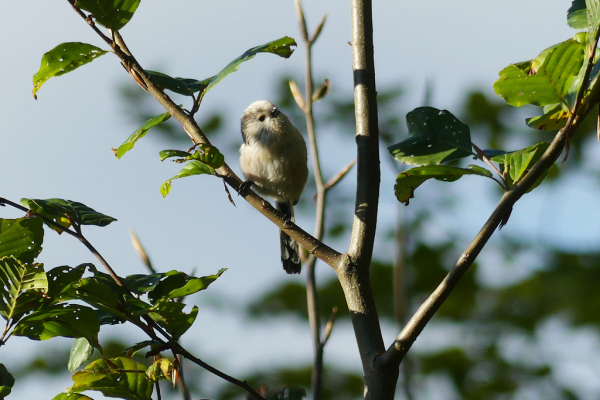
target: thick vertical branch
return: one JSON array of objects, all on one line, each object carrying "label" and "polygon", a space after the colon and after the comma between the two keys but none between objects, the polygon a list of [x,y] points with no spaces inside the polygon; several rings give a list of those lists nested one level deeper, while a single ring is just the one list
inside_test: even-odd
[{"label": "thick vertical branch", "polygon": [[375,236],[379,196],[380,174],[378,125],[373,44],[372,5],[370,0],[351,0],[352,26],[352,38],[357,155],[357,187],[355,209],[350,245],[345,262],[336,270],[347,301],[362,362],[364,377],[364,398],[369,399],[392,399],[398,375],[397,370],[389,372],[376,369],[374,361],[378,355],[385,350],[369,277],[370,266]]}]

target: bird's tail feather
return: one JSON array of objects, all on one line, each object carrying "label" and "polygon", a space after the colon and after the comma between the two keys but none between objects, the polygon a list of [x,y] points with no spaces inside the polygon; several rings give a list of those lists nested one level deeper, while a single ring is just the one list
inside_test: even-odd
[{"label": "bird's tail feather", "polygon": [[[299,274],[301,271],[301,262],[298,243],[283,231],[280,231],[281,257],[283,268],[289,274]],[[277,208],[287,217],[293,222],[295,221],[294,216],[293,207],[291,202],[277,202]]]}]

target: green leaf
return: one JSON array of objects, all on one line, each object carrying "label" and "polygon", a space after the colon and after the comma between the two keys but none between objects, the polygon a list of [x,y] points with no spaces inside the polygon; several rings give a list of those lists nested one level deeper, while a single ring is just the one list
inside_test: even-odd
[{"label": "green leaf", "polygon": [[76,6],[93,14],[96,22],[107,28],[117,31],[121,29],[130,21],[140,2],[140,0],[76,0]]},{"label": "green leaf", "polygon": [[86,337],[76,338],[72,346],[68,363],[68,370],[71,372],[77,371],[76,370],[90,359],[93,353],[94,348],[89,342]]},{"label": "green leaf", "polygon": [[191,153],[185,151],[175,150],[164,150],[159,152],[159,157],[161,162],[169,158],[173,158],[176,157],[180,158],[184,160],[191,156]]},{"label": "green leaf", "polygon": [[471,166],[467,168],[461,168],[448,166],[434,165],[429,165],[410,169],[399,174],[396,180],[395,188],[395,194],[399,201],[408,206],[409,200],[414,197],[414,191],[424,182],[432,178],[443,181],[448,182],[456,181],[465,175],[478,175],[490,178],[492,176],[490,172],[480,167]]},{"label": "green leaf", "polygon": [[133,292],[138,294],[149,293],[149,300],[153,303],[163,299],[174,299],[180,297],[184,297],[202,290],[204,290],[227,270],[222,268],[217,274],[200,277],[193,277],[179,271],[174,270],[164,273],[158,273],[147,275],[130,275],[125,278],[125,283]]},{"label": "green leaf", "polygon": [[441,110],[431,107],[419,107],[407,114],[406,118],[408,124],[409,138],[395,145],[388,147],[388,151],[398,160],[404,163],[412,165],[428,165],[451,161],[471,155],[471,140],[468,126],[460,121],[447,110]]},{"label": "green leaf", "polygon": [[110,276],[96,271],[93,277],[81,279],[78,283],[68,288],[67,293],[72,298],[79,299],[98,309],[125,320],[127,316],[120,307],[120,300],[127,292],[115,283]]},{"label": "green leaf", "polygon": [[8,396],[11,392],[12,388],[14,385],[15,380],[13,376],[6,368],[4,364],[0,363],[0,398]]},{"label": "green leaf", "polygon": [[97,335],[100,328],[100,324],[95,312],[91,308],[80,305],[70,304],[63,304],[51,306],[35,312],[21,320],[15,328],[14,334],[18,336],[25,336],[33,340],[46,340],[58,336],[74,338],[86,337],[95,339],[97,342]]},{"label": "green leaf", "polygon": [[141,350],[145,348],[151,346],[149,347],[154,348],[156,346],[165,346],[161,343],[156,341],[150,340],[145,340],[123,350],[123,353],[131,353],[131,357],[137,353]]},{"label": "green leaf", "polygon": [[575,29],[584,29],[588,27],[587,20],[587,14],[585,0],[574,0],[571,6],[567,12],[567,21],[569,26]]},{"label": "green leaf", "polygon": [[115,153],[116,157],[119,159],[127,152],[132,149],[137,141],[146,135],[147,132],[152,128],[168,120],[172,116],[168,112],[155,117],[148,120],[126,140],[123,144],[119,146]]},{"label": "green leaf", "polygon": [[587,10],[586,21],[589,34],[589,42],[592,43],[595,37],[596,32],[600,23],[600,0],[586,0]]},{"label": "green leaf", "polygon": [[19,317],[30,310],[29,303],[31,297],[22,295],[24,292],[30,290],[47,291],[48,287],[48,282],[42,264],[23,264],[11,256],[0,259],[0,314],[7,320],[15,319]]},{"label": "green leaf", "polygon": [[153,363],[146,371],[146,376],[152,381],[157,381],[163,379],[168,380],[172,382],[172,379],[171,379],[174,368],[174,362],[167,358],[160,358]]},{"label": "green leaf", "polygon": [[287,36],[276,40],[250,49],[230,63],[216,75],[201,81],[183,78],[173,78],[168,75],[154,71],[147,71],[155,83],[162,88],[167,89],[179,94],[191,96],[193,94],[199,92],[201,96],[211,89],[227,76],[232,73],[238,70],[240,65],[244,62],[254,58],[257,53],[271,53],[285,58],[289,58],[293,52],[296,45],[295,40]]},{"label": "green leaf", "polygon": [[561,129],[565,126],[570,114],[568,111],[565,111],[562,102],[557,104],[544,106],[543,111],[543,115],[526,119],[527,125],[535,129],[549,131]]},{"label": "green leaf", "polygon": [[212,167],[200,161],[192,160],[175,176],[165,182],[161,186],[161,194],[165,197],[170,192],[171,182],[172,180],[186,177],[195,175],[206,174],[214,175],[216,170]]},{"label": "green leaf", "polygon": [[505,174],[507,173],[510,178],[509,185],[511,187],[522,179],[528,170],[530,170],[541,157],[551,143],[541,142],[520,150],[504,154],[504,155],[494,157],[490,160],[504,165]]},{"label": "green leaf", "polygon": [[559,103],[568,104],[567,95],[577,91],[579,85],[572,86],[572,82],[579,74],[584,64],[584,45],[575,39],[570,39],[543,51],[535,60],[511,65],[499,72],[500,78],[494,83],[494,91],[509,104],[518,107],[528,104],[542,106]]},{"label": "green leaf", "polygon": [[16,219],[4,219],[0,220],[0,258],[7,256],[13,256],[23,264],[33,263],[34,259],[39,255],[42,249],[43,238],[44,234],[42,220],[41,218],[33,216],[34,217],[28,217]]},{"label": "green leaf", "polygon": [[73,285],[78,283],[84,273],[87,266],[92,264],[84,264],[74,268],[67,266],[56,267],[49,271],[47,274],[49,285],[48,296],[50,299],[51,304],[66,300],[72,299],[74,298],[67,294],[69,288]]},{"label": "green leaf", "polygon": [[71,394],[65,393],[61,393],[53,398],[52,400],[93,400],[93,399],[87,396],[81,394],[75,393],[69,393]]},{"label": "green leaf", "polygon": [[70,390],[74,392],[78,393],[88,390],[100,391],[104,396],[135,400],[150,400],[153,388],[152,382],[144,375],[148,366],[123,357],[109,359],[110,366],[102,359],[95,361],[89,365],[83,370],[76,372],[72,377],[74,384]]},{"label": "green leaf", "polygon": [[116,219],[98,212],[81,203],[68,200],[58,199],[48,199],[44,200],[38,199],[27,199],[20,199],[22,204],[37,213],[51,219],[66,228],[70,228],[71,224],[82,225],[93,225],[103,227],[117,220]]},{"label": "green leaf", "polygon": [[33,76],[33,96],[37,99],[36,94],[44,83],[49,79],[53,77],[62,75],[72,71],[82,66],[107,53],[108,52],[96,47],[88,44],[76,42],[62,43],[42,56],[40,70]]},{"label": "green leaf", "polygon": [[174,339],[181,337],[192,325],[197,317],[198,307],[194,306],[188,315],[183,311],[186,305],[180,302],[176,302],[164,299],[154,305],[148,315],[156,322],[173,335]]}]

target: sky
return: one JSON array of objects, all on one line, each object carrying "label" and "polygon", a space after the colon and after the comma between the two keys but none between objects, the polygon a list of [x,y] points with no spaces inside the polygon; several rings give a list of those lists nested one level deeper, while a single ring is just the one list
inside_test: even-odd
[{"label": "sky", "polygon": [[[160,185],[178,172],[178,166],[158,161],[158,152],[167,146],[156,140],[143,140],[119,162],[111,152],[139,127],[132,122],[118,89],[130,79],[111,53],[67,75],[49,80],[39,91],[37,102],[31,94],[33,74],[38,70],[42,55],[62,42],[79,41],[107,48],[64,1],[32,0],[3,0],[0,4],[0,124],[0,195],[16,202],[21,198],[64,198],[79,201],[119,220],[105,228],[88,227],[84,233],[120,275],[146,272],[130,244],[129,230],[134,228],[158,269],[197,270],[197,274],[210,275],[222,268],[230,268],[210,289],[239,304],[287,280],[303,281],[304,276],[285,276],[279,265],[278,230],[240,198],[235,208],[228,202],[220,181],[203,176],[175,181],[170,195],[163,199],[159,192]],[[571,1],[547,0],[507,0],[500,2],[427,0],[415,1],[379,0],[374,2],[374,32],[377,85],[380,89],[401,83],[409,91],[405,103],[407,110],[421,105],[426,81],[434,84],[433,106],[458,112],[463,93],[469,88],[480,88],[489,93],[499,71],[509,64],[534,58],[541,50],[571,37],[575,32],[566,25],[566,11]],[[122,31],[123,37],[142,66],[176,76],[202,79],[212,75],[247,49],[284,36],[298,37],[293,1],[270,0],[240,1],[144,0],[130,23]],[[264,365],[283,363],[291,357],[307,363],[311,353],[308,327],[295,320],[272,328],[274,340],[265,342],[260,326],[249,328],[234,316],[208,310],[200,312],[207,322],[201,328],[195,325],[189,344],[230,373],[240,373],[255,365],[258,353]],[[250,102],[273,98],[277,76],[303,74],[304,63],[302,46],[288,61],[271,55],[259,55],[215,87],[206,97],[197,118],[202,126],[203,118],[216,110],[225,113],[227,142],[239,137],[239,117]],[[314,29],[325,13],[328,21],[314,50],[315,76],[330,78],[333,96],[352,94],[350,11],[349,1],[304,1],[309,28]],[[584,180],[573,184],[576,212],[557,216],[558,235],[543,239],[559,243],[570,237],[574,246],[594,247],[600,244],[599,220],[585,217],[599,194],[584,190],[587,184]],[[514,211],[508,231],[543,237],[550,227],[539,210],[562,204],[567,194],[553,195],[525,199]],[[49,268],[95,261],[74,239],[47,232],[40,260]],[[466,217],[467,236],[473,237],[491,211],[494,203],[473,199]],[[354,157],[352,132],[348,132],[348,143],[335,148],[324,138],[324,154],[341,168]],[[346,343],[354,346],[351,334],[340,332],[337,343],[328,347],[327,353],[359,366],[358,354],[346,355]],[[52,342],[38,345],[13,337],[0,358],[15,357],[23,350],[52,349]],[[382,180],[382,214],[394,211],[393,176],[388,173]],[[228,153],[226,161],[238,172],[236,153]],[[17,218],[20,213],[4,208],[0,214],[3,218]],[[25,399],[37,388],[16,386]],[[232,342],[257,352],[238,352],[231,349]],[[312,232],[312,220],[302,218],[300,225]],[[319,277],[332,277],[332,271],[320,267]],[[385,339],[388,344],[397,332],[388,330]],[[69,381],[53,383],[60,392]],[[352,174],[344,184],[353,187]],[[337,249],[343,251],[347,243],[339,242]],[[572,230],[573,221],[578,221],[578,232]],[[375,251],[391,252],[385,246]]]}]

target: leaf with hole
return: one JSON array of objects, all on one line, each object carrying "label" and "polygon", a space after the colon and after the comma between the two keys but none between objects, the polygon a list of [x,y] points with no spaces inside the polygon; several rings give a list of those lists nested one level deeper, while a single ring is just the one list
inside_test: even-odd
[{"label": "leaf with hole", "polygon": [[396,183],[394,187],[396,196],[398,200],[408,206],[410,199],[414,197],[414,191],[423,183],[428,180],[433,178],[437,180],[448,182],[456,181],[465,175],[478,175],[492,178],[492,174],[485,169],[477,166],[470,166],[466,168],[462,168],[438,165],[429,165],[410,169],[401,173],[397,176]]},{"label": "leaf with hole", "polygon": [[41,253],[44,234],[42,219],[38,217],[35,216],[16,219],[0,219],[0,258],[7,256],[13,256],[23,264],[33,263],[34,259]]},{"label": "leaf with hole", "polygon": [[89,11],[100,25],[112,30],[117,31],[123,28],[132,18],[141,0],[76,0],[76,6],[83,10]]},{"label": "leaf with hole", "polygon": [[107,363],[104,358],[93,362],[84,369],[75,373],[72,377],[74,384],[70,389],[71,392],[79,393],[89,390],[100,391],[104,396],[135,400],[150,400],[153,388],[152,383],[145,374],[148,366],[124,357],[110,358]]},{"label": "leaf with hole", "polygon": [[471,155],[471,145],[470,132],[468,126],[459,120],[447,110],[441,110],[431,107],[420,107],[408,113],[406,117],[409,131],[409,138],[388,148],[389,153],[403,163],[411,165],[427,165],[438,164],[466,157]]},{"label": "leaf with hole", "polygon": [[108,52],[95,46],[78,42],[62,43],[42,56],[40,70],[33,76],[33,95],[37,100],[37,93],[43,84],[49,79],[56,76],[60,76],[76,69],[107,53]]},{"label": "leaf with hole", "polygon": [[[68,229],[72,224],[81,225],[85,225],[106,226],[115,221],[116,219],[98,212],[91,208],[81,203],[69,200],[57,199],[32,199],[22,198],[21,203],[36,213],[48,218]],[[55,230],[59,229],[49,226]]]},{"label": "leaf with hole", "polygon": [[148,120],[137,130],[121,145],[118,148],[115,152],[116,157],[120,159],[124,154],[132,149],[137,141],[146,135],[147,132],[152,128],[170,119],[171,115],[169,112],[162,114]]},{"label": "leaf with hole", "polygon": [[73,338],[87,337],[92,338],[97,342],[97,337],[100,327],[99,321],[94,311],[90,308],[85,306],[72,304],[63,304],[61,305],[54,305],[37,311],[27,316],[20,321],[15,328],[14,334],[18,336],[25,336],[33,340],[46,340],[58,336]]}]

